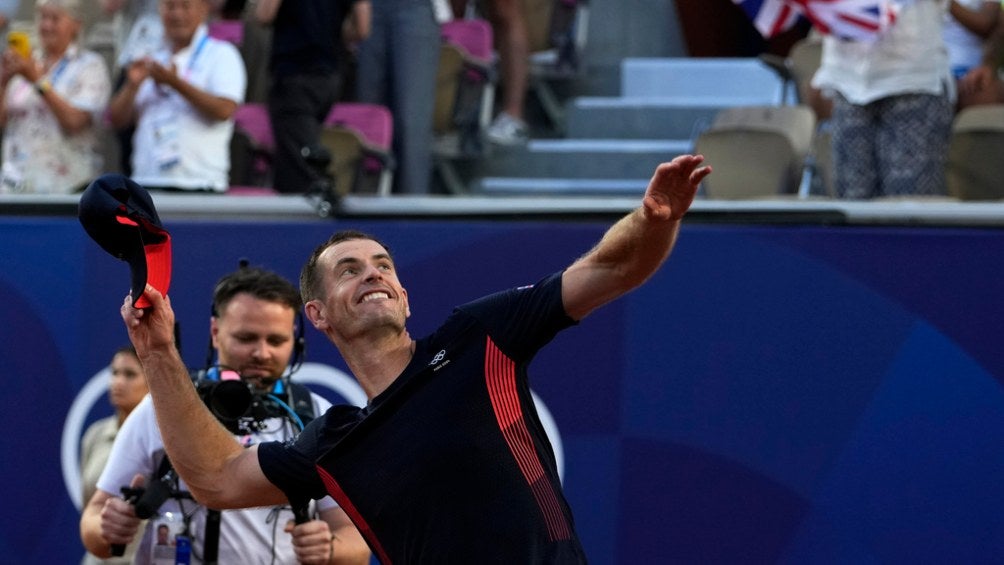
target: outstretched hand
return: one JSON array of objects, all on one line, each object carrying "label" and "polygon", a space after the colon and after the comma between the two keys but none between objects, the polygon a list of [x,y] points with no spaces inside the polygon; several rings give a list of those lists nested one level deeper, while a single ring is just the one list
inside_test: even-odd
[{"label": "outstretched hand", "polygon": [[169,298],[164,296],[150,284],[145,286],[144,295],[151,304],[150,308],[134,308],[131,293],[126,296],[120,311],[131,341],[141,358],[146,353],[167,348],[173,349],[175,336],[174,329],[175,317]]},{"label": "outstretched hand", "polygon": [[712,171],[709,166],[700,166],[704,159],[701,155],[680,155],[668,163],[663,163],[658,166],[648,186],[642,203],[643,211],[648,218],[663,220],[679,220],[687,212],[693,201],[701,181]]}]

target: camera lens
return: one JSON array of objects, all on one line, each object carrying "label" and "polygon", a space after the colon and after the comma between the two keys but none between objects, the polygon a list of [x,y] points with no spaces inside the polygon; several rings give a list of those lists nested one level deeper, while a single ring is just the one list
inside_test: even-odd
[{"label": "camera lens", "polygon": [[217,418],[226,421],[236,421],[247,413],[252,403],[252,394],[247,384],[242,381],[235,381],[229,380],[217,382],[213,389],[209,401],[209,407]]}]

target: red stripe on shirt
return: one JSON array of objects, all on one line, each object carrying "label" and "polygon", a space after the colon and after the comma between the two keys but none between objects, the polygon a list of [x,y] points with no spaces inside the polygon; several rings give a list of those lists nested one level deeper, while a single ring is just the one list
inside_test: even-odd
[{"label": "red stripe on shirt", "polygon": [[332,475],[319,465],[316,465],[317,470],[328,492],[338,503],[366,540],[382,565],[391,565],[392,562],[373,531]]},{"label": "red stripe on shirt", "polygon": [[500,430],[537,503],[547,526],[550,541],[571,539],[571,531],[552,484],[548,479],[533,444],[532,437],[527,426],[517,392],[515,362],[508,357],[488,338],[486,350],[485,373],[487,389]]}]

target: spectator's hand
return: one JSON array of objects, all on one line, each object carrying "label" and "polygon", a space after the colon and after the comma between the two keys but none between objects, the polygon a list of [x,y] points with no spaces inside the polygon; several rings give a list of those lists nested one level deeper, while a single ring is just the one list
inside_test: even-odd
[{"label": "spectator's hand", "polygon": [[292,544],[296,557],[301,564],[308,564],[312,565],[328,563],[333,553],[333,538],[328,523],[322,520],[314,520],[299,524],[295,524],[292,520],[285,525],[285,532],[292,534]]},{"label": "spectator's hand", "polygon": [[[101,535],[111,545],[121,544],[125,545],[131,542],[136,535],[141,520],[136,516],[134,506],[119,497],[110,497],[106,501],[100,515],[101,519]],[[136,475],[130,486],[137,488],[143,485],[145,478],[141,475]]]},{"label": "spectator's hand", "polygon": [[958,86],[960,93],[971,96],[984,91],[990,88],[996,78],[996,74],[995,70],[985,65],[979,65],[973,68],[960,79],[959,78]]},{"label": "spectator's hand", "polygon": [[42,71],[33,59],[24,57],[9,48],[3,54],[3,78],[5,83],[11,78],[16,75],[21,75],[28,81],[34,83],[42,76]]},{"label": "spectator's hand", "polygon": [[147,59],[145,59],[131,61],[127,68],[127,73],[126,77],[129,84],[136,88],[149,76]]},{"label": "spectator's hand", "polygon": [[148,70],[151,78],[155,81],[158,86],[174,87],[180,79],[177,74],[175,65],[173,63],[167,66],[153,60],[149,60],[148,65]]},{"label": "spectator's hand", "polygon": [[174,339],[175,315],[171,306],[169,297],[164,296],[152,286],[148,284],[144,293],[151,304],[150,308],[140,309],[134,308],[131,293],[126,298],[120,310],[121,315],[126,325],[129,336],[141,359],[147,352],[156,351],[174,350]]},{"label": "spectator's hand", "polygon": [[670,162],[659,165],[647,188],[642,205],[646,218],[660,220],[678,220],[686,213],[694,199],[700,183],[712,170],[708,166],[700,167],[704,156],[680,155]]}]

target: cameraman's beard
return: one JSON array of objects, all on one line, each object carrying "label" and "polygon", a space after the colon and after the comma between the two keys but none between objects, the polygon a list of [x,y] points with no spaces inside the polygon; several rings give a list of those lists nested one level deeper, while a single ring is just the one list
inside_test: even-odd
[{"label": "cameraman's beard", "polygon": [[252,386],[257,392],[264,393],[271,392],[275,384],[279,379],[281,377],[269,375],[267,376],[249,376],[244,378],[244,381]]}]

